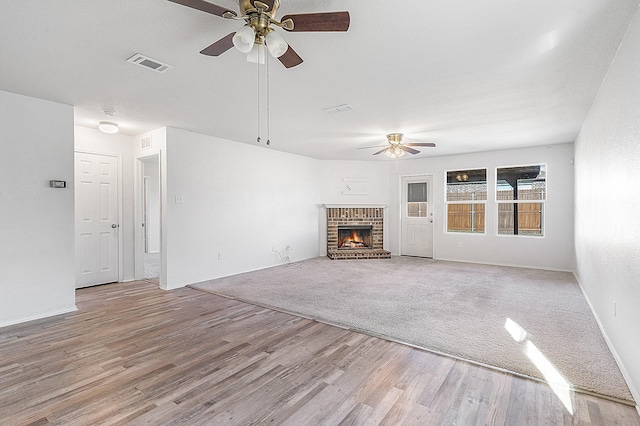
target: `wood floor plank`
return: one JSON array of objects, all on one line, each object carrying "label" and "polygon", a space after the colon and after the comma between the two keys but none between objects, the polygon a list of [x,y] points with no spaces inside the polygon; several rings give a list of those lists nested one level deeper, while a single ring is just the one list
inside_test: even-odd
[{"label": "wood floor plank", "polygon": [[386,415],[382,420],[381,424],[385,425],[414,424],[436,424],[427,420],[431,415],[431,410],[418,402],[422,394],[424,389],[428,387],[432,379],[432,375],[423,373],[419,371],[414,371],[413,377],[396,402]]},{"label": "wood floor plank", "polygon": [[493,425],[499,425],[506,424],[506,416],[508,405],[508,401],[510,393],[512,381],[511,375],[491,371],[492,389],[488,397],[489,405],[484,420],[484,424]]},{"label": "wood floor plank", "polygon": [[325,424],[384,424],[535,425],[544,424],[619,425],[640,426],[640,418],[633,407],[583,394],[571,394],[569,409],[547,385],[318,322],[188,288],[163,292],[150,282],[130,282],[77,290],[77,312],[0,328],[0,425],[44,424],[176,425]]}]

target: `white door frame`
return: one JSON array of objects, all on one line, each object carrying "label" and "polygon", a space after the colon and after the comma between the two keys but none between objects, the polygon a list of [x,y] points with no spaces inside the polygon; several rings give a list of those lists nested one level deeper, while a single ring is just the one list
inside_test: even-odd
[{"label": "white door frame", "polygon": [[[429,209],[433,214],[434,225],[437,221],[437,217],[435,208],[434,193],[434,173],[420,173],[416,174],[398,175],[398,209],[397,211],[399,220],[398,221],[398,251],[399,255],[403,255],[402,252],[403,242],[402,238],[403,214],[403,190],[404,192],[403,182],[405,178],[419,178],[424,177],[425,179],[429,178],[431,179],[432,187],[428,189],[431,195]],[[432,227],[432,259],[436,259],[435,230],[435,226]]]},{"label": "white door frame", "polygon": [[153,158],[157,158],[159,173],[160,219],[160,240],[161,264],[159,280],[161,289],[166,287],[166,248],[164,244],[164,214],[165,210],[164,203],[164,198],[163,167],[162,163],[163,155],[161,149],[144,156],[136,157],[134,170],[135,176],[134,196],[135,222],[134,229],[135,249],[135,268],[134,275],[136,280],[144,280],[144,268],[145,240],[142,225],[144,219],[144,192],[143,188],[144,182],[144,174],[143,165],[144,161]]},{"label": "white door frame", "polygon": [[[83,149],[74,149],[74,158],[76,153],[81,153],[111,157],[117,158],[117,175],[118,181],[117,188],[117,217],[119,226],[117,229],[118,245],[117,243],[118,251],[118,282],[124,282],[124,255],[123,220],[123,181],[122,158],[122,154],[116,153],[111,153],[93,150]],[[75,179],[75,169],[74,171],[74,181]],[[75,263],[79,260],[75,259]]]},{"label": "white door frame", "polygon": [[149,236],[148,225],[148,184],[149,178],[143,175],[142,180],[143,185],[142,190],[142,222],[144,225],[143,234],[144,248],[144,252],[146,255],[149,251],[148,246],[149,246],[148,241]]}]

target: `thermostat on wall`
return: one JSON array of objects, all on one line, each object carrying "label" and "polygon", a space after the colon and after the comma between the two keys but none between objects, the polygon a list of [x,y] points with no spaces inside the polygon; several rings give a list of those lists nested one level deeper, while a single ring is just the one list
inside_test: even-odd
[{"label": "thermostat on wall", "polygon": [[53,188],[66,188],[66,181],[54,180],[50,180],[50,187]]}]

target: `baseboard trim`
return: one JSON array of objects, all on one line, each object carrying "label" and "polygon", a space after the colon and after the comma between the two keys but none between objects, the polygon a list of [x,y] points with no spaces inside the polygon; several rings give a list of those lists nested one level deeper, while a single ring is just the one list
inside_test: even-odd
[{"label": "baseboard trim", "polygon": [[291,265],[294,267],[302,262],[319,257],[325,257],[327,256],[318,256],[312,255],[314,256],[299,258],[301,259],[290,259],[289,262],[277,262],[273,264],[263,266],[247,270],[240,271],[231,273],[226,275],[217,276],[210,278],[202,280],[194,281],[182,284],[175,286],[165,288],[161,286],[160,288],[168,291],[193,285],[205,282],[228,277],[262,270],[282,266],[287,267]]},{"label": "baseboard trim", "polygon": [[66,314],[72,312],[77,311],[77,307],[74,303],[73,307],[68,308],[60,310],[53,311],[19,319],[17,320],[13,320],[6,322],[0,324],[0,328],[23,323],[37,320],[54,316],[59,315]]},{"label": "baseboard trim", "polygon": [[593,305],[584,287],[575,271],[574,270],[573,274],[586,301],[591,311],[602,334],[606,344],[612,354],[615,361],[618,366],[636,404],[635,406],[640,416],[640,405],[637,404],[640,402],[640,393],[633,382],[615,348],[607,334]]},{"label": "baseboard trim", "polygon": [[549,271],[574,273],[575,276],[574,270],[568,269],[558,268],[542,266],[526,265],[515,264],[501,263],[493,263],[477,261],[462,260],[437,257],[437,259],[434,255],[433,260],[445,261],[483,265],[509,267],[528,269],[544,270]]}]

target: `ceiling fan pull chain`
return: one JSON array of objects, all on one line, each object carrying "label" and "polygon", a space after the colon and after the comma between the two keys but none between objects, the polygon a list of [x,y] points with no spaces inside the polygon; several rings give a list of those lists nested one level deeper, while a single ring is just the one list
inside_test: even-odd
[{"label": "ceiling fan pull chain", "polygon": [[257,82],[257,142],[259,143],[261,142],[260,133],[260,78],[260,65],[258,60],[256,64]]},{"label": "ceiling fan pull chain", "polygon": [[267,135],[267,140],[266,144],[270,146],[270,89],[270,85],[269,58],[266,58],[265,63],[266,61],[266,101]]}]

